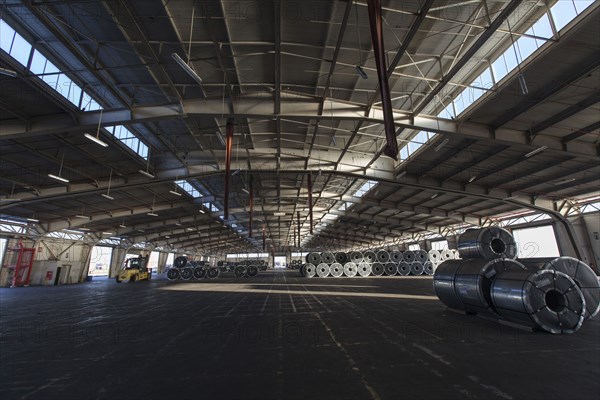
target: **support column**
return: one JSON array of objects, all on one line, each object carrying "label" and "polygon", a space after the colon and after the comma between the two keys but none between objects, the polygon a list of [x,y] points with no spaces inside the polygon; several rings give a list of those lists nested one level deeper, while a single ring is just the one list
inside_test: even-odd
[{"label": "support column", "polygon": [[123,264],[127,253],[127,249],[115,247],[112,252],[111,262],[109,270],[109,278],[114,278]]},{"label": "support column", "polygon": [[158,263],[157,273],[160,274],[164,273],[167,260],[169,253],[163,252],[159,252]]}]

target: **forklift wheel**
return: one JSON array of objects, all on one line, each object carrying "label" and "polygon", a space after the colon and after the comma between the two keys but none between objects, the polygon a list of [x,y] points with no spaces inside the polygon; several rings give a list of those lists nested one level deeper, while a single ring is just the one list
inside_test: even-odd
[{"label": "forklift wheel", "polygon": [[135,283],[136,281],[136,277],[134,276],[132,276],[129,281],[131,283]]},{"label": "forklift wheel", "polygon": [[116,282],[119,283],[121,283],[121,281],[117,275],[116,280]]}]

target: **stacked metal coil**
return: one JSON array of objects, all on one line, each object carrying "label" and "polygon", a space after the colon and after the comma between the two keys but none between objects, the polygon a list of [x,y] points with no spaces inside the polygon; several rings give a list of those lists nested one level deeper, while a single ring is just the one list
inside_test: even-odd
[{"label": "stacked metal coil", "polygon": [[450,260],[442,262],[434,272],[434,289],[439,299],[450,308],[460,310],[466,313],[487,316],[529,328],[554,333],[573,333],[580,329],[584,320],[594,317],[600,310],[600,284],[594,271],[583,262],[571,257],[563,257],[544,259],[522,259],[516,260],[517,248],[515,241],[510,233],[500,228],[484,228],[475,230],[467,230],[459,239],[459,251],[464,260]]},{"label": "stacked metal coil", "polygon": [[238,262],[231,262],[217,261],[214,266],[208,265],[206,261],[201,261],[189,260],[184,256],[179,256],[174,261],[174,267],[167,269],[166,274],[167,279],[171,281],[183,280],[184,281],[210,279],[214,279],[218,278],[223,274],[231,273],[229,276],[238,278],[247,277],[256,277],[261,269],[266,268],[267,263],[263,260],[246,260]]}]

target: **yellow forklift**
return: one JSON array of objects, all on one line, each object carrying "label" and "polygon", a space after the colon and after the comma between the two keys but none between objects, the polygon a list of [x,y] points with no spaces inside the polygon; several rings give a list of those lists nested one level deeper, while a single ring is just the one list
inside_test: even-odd
[{"label": "yellow forklift", "polygon": [[116,282],[119,283],[124,281],[133,282],[147,280],[151,280],[151,271],[147,267],[148,260],[148,256],[139,256],[135,258],[130,258],[126,260],[122,268],[119,272],[116,277]]}]

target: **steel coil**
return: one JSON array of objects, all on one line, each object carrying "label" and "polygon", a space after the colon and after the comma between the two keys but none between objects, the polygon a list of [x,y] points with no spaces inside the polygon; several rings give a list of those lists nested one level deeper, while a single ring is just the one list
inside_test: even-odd
[{"label": "steel coil", "polygon": [[305,277],[306,277],[306,272],[305,270],[306,264],[302,264],[299,269],[300,276]]},{"label": "steel coil", "polygon": [[391,261],[397,264],[403,261],[403,257],[401,252],[399,251],[394,251],[390,253],[390,261]]},{"label": "steel coil", "polygon": [[512,259],[496,259],[492,260],[476,259],[469,260],[451,260],[441,263],[434,272],[434,289],[439,299],[449,307],[465,311],[472,314],[483,313],[497,317],[491,298],[491,286],[493,281],[499,273],[509,270],[524,270],[523,265]]},{"label": "steel coil", "polygon": [[306,260],[307,264],[309,264],[318,265],[321,261],[321,257],[320,253],[313,252],[306,254]]},{"label": "steel coil", "polygon": [[250,265],[252,266],[248,266],[246,270],[246,275],[249,277],[254,277],[258,275],[258,270],[259,272],[258,266],[254,265]]},{"label": "steel coil", "polygon": [[175,268],[169,268],[166,275],[168,280],[172,281],[176,280],[180,278],[180,273],[179,269]]},{"label": "steel coil", "polygon": [[414,252],[409,250],[407,250],[403,252],[403,258],[404,262],[409,263],[409,264],[415,261],[416,256]]},{"label": "steel coil", "polygon": [[329,252],[322,252],[321,255],[321,261],[322,263],[331,264],[335,262],[335,257],[333,253]]},{"label": "steel coil", "polygon": [[311,263],[307,263],[306,265],[305,263],[304,269],[305,277],[309,278],[313,278],[316,274],[316,267],[315,265]]},{"label": "steel coil", "polygon": [[317,267],[317,274],[318,276],[323,278],[329,276],[330,272],[330,268],[329,264],[325,263],[320,263]]},{"label": "steel coil", "polygon": [[175,258],[174,261],[173,265],[177,268],[183,268],[187,265],[188,261],[187,257],[183,256],[179,256]]},{"label": "steel coil", "polygon": [[423,263],[423,273],[427,275],[433,275],[435,270],[434,265],[431,261],[425,261],[427,262]]},{"label": "steel coil", "polygon": [[423,274],[424,268],[423,263],[416,261],[410,264],[410,271],[412,275],[419,275]]},{"label": "steel coil", "polygon": [[443,303],[449,308],[461,310],[465,310],[465,308],[457,293],[456,294],[454,279],[457,271],[461,265],[461,261],[457,260],[450,260],[443,262],[435,269],[433,282],[435,294],[440,300]]},{"label": "steel coil", "polygon": [[440,263],[441,261],[441,256],[440,251],[432,249],[428,252],[429,259],[432,263],[436,265]]},{"label": "steel coil", "polygon": [[237,278],[240,278],[246,275],[246,266],[242,265],[235,266],[234,273]]},{"label": "steel coil", "polygon": [[220,270],[217,268],[209,267],[207,273],[207,278],[210,279],[214,279],[218,278],[220,274]]},{"label": "steel coil", "polygon": [[203,267],[206,266],[206,261],[200,261],[199,260],[198,265]]},{"label": "steel coil", "polygon": [[217,266],[219,267],[223,266],[224,262],[222,260],[218,260],[220,261],[217,261]]},{"label": "steel coil", "polygon": [[190,280],[193,276],[193,268],[189,267],[185,267],[181,269],[181,271],[180,278],[183,280]]},{"label": "steel coil", "polygon": [[368,277],[372,272],[372,265],[371,263],[363,262],[358,265],[358,274],[362,277]]},{"label": "steel coil", "polygon": [[406,262],[402,262],[398,264],[398,273],[403,276],[405,276],[409,275],[411,270],[410,265],[410,264]]},{"label": "steel coil", "polygon": [[363,253],[356,251],[354,251],[350,253],[350,262],[357,264],[363,261],[364,260]]},{"label": "steel coil", "polygon": [[383,275],[384,271],[384,265],[378,262],[376,262],[372,264],[372,274],[375,276],[379,276]]},{"label": "steel coil", "polygon": [[458,239],[458,250],[460,255],[463,259],[476,258],[490,259],[501,258],[505,258],[512,259],[516,258],[517,252],[517,247],[514,238],[509,232],[502,228],[496,227],[486,227],[488,228],[470,229],[466,230]]},{"label": "steel coil", "polygon": [[380,263],[387,263],[390,259],[390,255],[387,251],[383,250],[381,250],[377,252],[377,261]]},{"label": "steel coil", "polygon": [[344,266],[344,275],[348,277],[353,277],[357,275],[358,269],[357,265],[353,262],[347,262]]},{"label": "steel coil", "polygon": [[415,261],[417,261],[423,263],[427,262],[429,259],[429,255],[427,251],[421,250],[416,250],[415,253]]},{"label": "steel coil", "polygon": [[444,262],[446,261],[455,259],[454,257],[454,253],[450,250],[449,249],[445,249],[440,252],[440,262]]},{"label": "steel coil", "polygon": [[336,264],[337,263],[342,264],[342,265],[349,261],[349,258],[347,253],[343,252],[337,252],[335,255]]},{"label": "steel coil", "polygon": [[[263,265],[259,265],[261,266],[259,267],[261,271],[266,271],[267,269],[267,265],[265,264],[261,264]],[[300,265],[299,263],[298,266]]]},{"label": "steel coil", "polygon": [[194,268],[193,273],[194,278],[199,279],[203,279],[206,277],[207,273],[206,269],[205,268],[201,266],[198,266]]},{"label": "steel coil", "polygon": [[491,286],[495,278],[502,272],[511,270],[518,271],[524,271],[524,266],[517,261],[510,259],[495,259],[491,260],[477,259],[471,259],[469,260],[459,260],[461,265],[455,276],[455,289],[463,304],[466,311],[470,313],[486,313],[494,316],[498,315],[493,305],[491,297]]},{"label": "steel coil", "polygon": [[572,333],[577,331],[583,323],[586,306],[584,296],[575,281],[566,274],[552,269],[547,269],[539,271],[524,270],[518,271],[506,271],[499,274],[493,282],[491,289],[491,297],[495,308],[502,317],[510,321],[534,328],[542,329],[551,333]]},{"label": "steel coil", "polygon": [[333,263],[330,267],[330,275],[334,277],[340,277],[342,276],[344,272],[344,268],[342,264],[335,262],[337,263]]},{"label": "steel coil", "polygon": [[457,249],[453,249],[449,250],[451,251],[453,259],[461,259],[459,252]]},{"label": "steel coil", "polygon": [[368,263],[372,263],[377,261],[377,257],[376,252],[368,250],[370,251],[366,251],[363,255],[363,262]]},{"label": "steel coil", "polygon": [[384,267],[385,275],[389,276],[393,276],[397,274],[398,272],[398,264],[393,262],[389,262],[384,265]]},{"label": "steel coil", "polygon": [[520,260],[526,268],[535,270],[550,269],[564,273],[571,277],[576,283],[583,293],[586,304],[586,310],[584,314],[585,319],[591,318],[598,314],[600,310],[600,284],[597,276],[593,270],[588,265],[577,259],[570,257],[560,257],[556,258],[520,259]]}]

